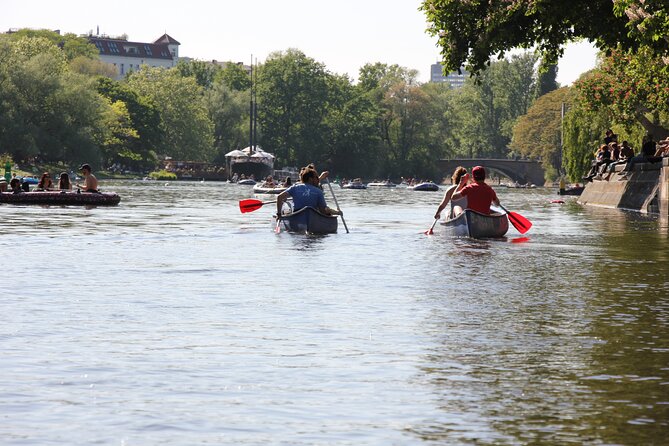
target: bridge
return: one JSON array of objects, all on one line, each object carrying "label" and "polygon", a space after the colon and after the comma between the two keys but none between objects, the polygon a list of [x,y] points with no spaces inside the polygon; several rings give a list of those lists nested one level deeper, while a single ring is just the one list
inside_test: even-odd
[{"label": "bridge", "polygon": [[506,177],[520,184],[533,184],[539,186],[543,186],[545,182],[544,175],[544,170],[540,163],[536,161],[524,160],[500,159],[441,159],[436,162],[444,177],[450,178],[456,167],[461,166],[466,168],[470,171],[475,166],[482,166],[488,171],[493,171]]}]

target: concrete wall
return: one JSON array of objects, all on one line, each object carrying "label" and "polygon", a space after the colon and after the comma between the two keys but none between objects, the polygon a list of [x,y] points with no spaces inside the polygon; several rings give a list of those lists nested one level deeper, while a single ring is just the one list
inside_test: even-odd
[{"label": "concrete wall", "polygon": [[660,178],[658,194],[658,200],[660,215],[665,218],[669,218],[669,158],[664,158],[663,160],[661,173]]},{"label": "concrete wall", "polygon": [[[644,213],[658,213],[663,207],[666,212],[669,199],[668,181],[669,171],[668,158],[656,163],[644,163],[636,164],[629,178],[625,179],[616,173],[611,176],[610,181],[596,180],[587,184],[578,202],[582,204],[613,208],[627,209]],[[660,191],[664,191],[665,200],[663,205]],[[618,166],[618,171],[622,170],[623,166]]]}]

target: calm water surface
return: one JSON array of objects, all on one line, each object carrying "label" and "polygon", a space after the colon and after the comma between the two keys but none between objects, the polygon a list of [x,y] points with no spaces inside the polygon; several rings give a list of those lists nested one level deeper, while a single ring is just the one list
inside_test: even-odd
[{"label": "calm water surface", "polygon": [[248,214],[240,214],[238,200],[252,197],[251,187],[214,183],[106,182],[103,187],[123,194],[121,205],[111,208],[0,206],[0,249],[5,257],[0,284],[2,311],[0,330],[0,443],[4,445],[193,445],[197,444],[284,445],[619,444],[669,444],[669,232],[665,221],[617,211],[579,207],[570,197],[565,204],[552,204],[553,190],[499,190],[502,202],[535,223],[525,240],[512,227],[505,241],[453,239],[436,230],[433,237],[424,236],[442,194],[401,190],[335,191],[351,232],[318,237],[271,232],[272,205]]}]

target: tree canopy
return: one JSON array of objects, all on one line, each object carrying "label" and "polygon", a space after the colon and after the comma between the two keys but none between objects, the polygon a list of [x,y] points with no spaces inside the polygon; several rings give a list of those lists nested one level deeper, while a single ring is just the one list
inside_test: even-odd
[{"label": "tree canopy", "polygon": [[584,37],[595,43],[599,49],[608,50],[621,46],[634,52],[641,46],[648,46],[657,54],[666,56],[669,52],[669,19],[666,2],[655,2],[639,0],[518,0],[490,1],[486,0],[424,0],[421,7],[429,22],[428,32],[437,38],[446,70],[456,70],[466,63],[472,71],[479,72],[488,66],[491,56],[503,57],[505,53],[514,48],[537,48],[548,63],[556,64],[566,43]]}]

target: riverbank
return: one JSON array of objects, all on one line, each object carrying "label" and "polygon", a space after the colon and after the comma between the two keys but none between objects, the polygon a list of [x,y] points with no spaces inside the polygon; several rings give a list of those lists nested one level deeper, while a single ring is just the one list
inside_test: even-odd
[{"label": "riverbank", "polygon": [[624,166],[617,166],[616,171],[611,177],[609,181],[595,180],[587,184],[577,203],[586,205],[629,210],[644,213],[669,215],[669,158],[663,158],[659,163],[639,163],[635,165],[628,176],[624,177],[620,174]]}]

